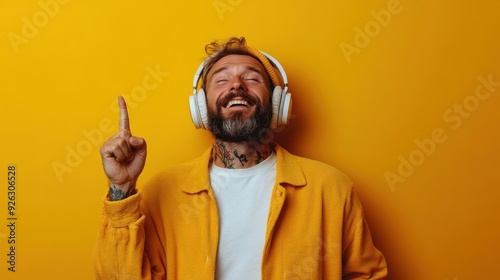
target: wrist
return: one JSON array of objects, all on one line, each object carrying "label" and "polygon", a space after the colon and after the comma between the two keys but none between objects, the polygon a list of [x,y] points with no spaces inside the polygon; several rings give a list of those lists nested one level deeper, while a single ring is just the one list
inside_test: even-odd
[{"label": "wrist", "polygon": [[124,184],[115,184],[110,182],[107,196],[107,200],[110,201],[116,201],[125,199],[132,195],[136,193],[135,184],[135,182],[128,182]]}]

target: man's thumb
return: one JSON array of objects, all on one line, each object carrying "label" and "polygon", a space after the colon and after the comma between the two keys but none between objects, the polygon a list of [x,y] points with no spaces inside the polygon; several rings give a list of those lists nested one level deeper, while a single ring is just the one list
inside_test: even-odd
[{"label": "man's thumb", "polygon": [[129,141],[130,145],[136,149],[141,149],[145,148],[146,144],[144,139],[132,136],[132,137],[129,138]]}]

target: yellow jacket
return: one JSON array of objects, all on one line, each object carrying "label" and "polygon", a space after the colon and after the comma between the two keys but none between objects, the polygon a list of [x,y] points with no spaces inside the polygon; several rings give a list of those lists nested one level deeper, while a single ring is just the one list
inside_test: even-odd
[{"label": "yellow jacket", "polygon": [[[136,194],[124,200],[116,202],[104,201],[103,218],[95,253],[95,268],[97,279],[180,279],[185,280],[214,279],[219,231],[219,221],[216,202],[210,184],[208,167],[211,160],[211,148],[199,158],[160,173]],[[266,238],[261,269],[263,279],[385,279],[387,272],[385,259],[373,244],[363,213],[361,205],[352,189],[352,183],[347,176],[329,165],[293,155],[276,144],[277,172],[268,218]]]}]

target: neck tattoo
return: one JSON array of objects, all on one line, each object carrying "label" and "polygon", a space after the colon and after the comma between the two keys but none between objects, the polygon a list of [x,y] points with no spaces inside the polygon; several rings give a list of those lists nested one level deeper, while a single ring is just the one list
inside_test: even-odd
[{"label": "neck tattoo", "polygon": [[272,152],[271,148],[268,144],[252,145],[245,143],[232,143],[226,142],[216,139],[213,146],[213,156],[214,164],[218,166],[231,169],[240,168],[246,168],[254,166],[263,161],[270,156]]}]

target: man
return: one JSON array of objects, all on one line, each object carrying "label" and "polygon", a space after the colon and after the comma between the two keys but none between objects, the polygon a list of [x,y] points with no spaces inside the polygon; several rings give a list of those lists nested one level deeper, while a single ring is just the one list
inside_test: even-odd
[{"label": "man", "polygon": [[214,136],[213,146],[197,159],[160,173],[140,190],[136,190],[136,182],[144,166],[146,157],[146,141],[131,134],[126,106],[123,99],[119,97],[120,115],[120,132],[102,145],[101,152],[104,168],[109,181],[109,191],[104,203],[104,215],[95,255],[95,270],[98,279],[326,279],[384,279],[387,271],[384,257],[374,246],[359,202],[352,189],[352,182],[341,172],[326,164],[292,155],[275,143],[270,143],[265,136],[270,128],[286,123],[290,98],[279,85],[286,79],[277,62],[271,63],[272,57],[247,46],[244,38],[231,38],[224,42],[214,42],[206,46],[208,58],[200,68],[201,88],[190,100],[193,117],[196,126],[208,128]]}]

